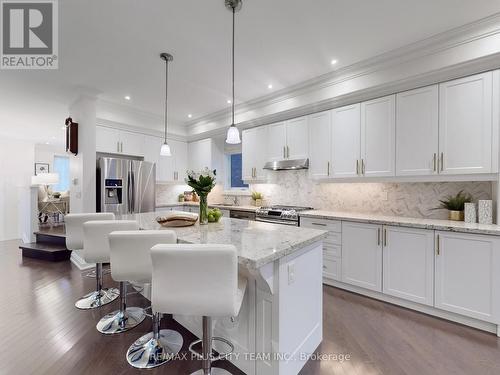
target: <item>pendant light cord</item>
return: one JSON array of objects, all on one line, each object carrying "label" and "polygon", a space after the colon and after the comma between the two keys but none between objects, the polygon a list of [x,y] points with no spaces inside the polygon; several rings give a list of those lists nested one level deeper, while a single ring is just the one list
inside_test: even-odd
[{"label": "pendant light cord", "polygon": [[233,15],[232,24],[232,126],[236,125],[235,124],[234,118],[235,110],[235,98],[234,91],[235,71],[234,67],[235,55],[235,8],[233,5],[232,10]]},{"label": "pendant light cord", "polygon": [[168,123],[167,119],[168,113],[168,59],[165,60],[166,66],[166,70],[165,68],[166,73],[166,77],[165,94],[165,130],[164,128],[165,134],[164,142],[167,143],[167,127]]}]

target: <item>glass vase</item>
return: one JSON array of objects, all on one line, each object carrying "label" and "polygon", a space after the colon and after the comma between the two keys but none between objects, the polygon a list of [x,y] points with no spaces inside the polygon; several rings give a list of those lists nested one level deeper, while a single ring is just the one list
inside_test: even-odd
[{"label": "glass vase", "polygon": [[204,225],[208,224],[208,211],[207,194],[198,194],[199,196],[199,221],[200,225]]}]

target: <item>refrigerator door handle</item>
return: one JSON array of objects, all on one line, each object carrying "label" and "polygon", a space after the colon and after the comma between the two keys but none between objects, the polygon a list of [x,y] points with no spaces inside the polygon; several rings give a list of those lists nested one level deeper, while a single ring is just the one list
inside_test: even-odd
[{"label": "refrigerator door handle", "polygon": [[127,178],[127,205],[128,205],[127,209],[128,213],[132,213],[132,207],[131,203],[132,197],[132,191],[131,186],[132,184],[131,173],[129,170]]},{"label": "refrigerator door handle", "polygon": [[131,199],[130,212],[133,213],[135,213],[135,192],[136,194],[135,187],[135,178],[134,171],[132,171],[131,174],[131,192],[132,190]]}]

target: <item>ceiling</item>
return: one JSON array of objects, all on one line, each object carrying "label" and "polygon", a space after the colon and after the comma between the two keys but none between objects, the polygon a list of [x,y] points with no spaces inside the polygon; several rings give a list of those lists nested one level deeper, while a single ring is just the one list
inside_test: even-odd
[{"label": "ceiling", "polygon": [[[61,126],[69,104],[82,87],[97,90],[103,100],[133,107],[142,111],[160,115],[163,111],[164,87],[164,65],[158,54],[164,51],[172,53],[175,58],[170,67],[169,106],[171,123],[182,127],[191,120],[230,107],[225,101],[230,98],[230,64],[231,14],[225,9],[223,0],[150,0],[146,2],[134,0],[65,0],[59,2],[59,40],[60,46],[59,71],[0,71],[0,134],[13,131],[45,141],[61,136]],[[500,3],[496,0],[420,0],[313,0],[245,0],[236,20],[236,103],[245,102],[354,63],[479,19],[500,11]],[[339,60],[335,66],[329,62],[333,59]],[[129,94],[131,101],[124,99]],[[155,127],[161,127],[161,121]]]}]

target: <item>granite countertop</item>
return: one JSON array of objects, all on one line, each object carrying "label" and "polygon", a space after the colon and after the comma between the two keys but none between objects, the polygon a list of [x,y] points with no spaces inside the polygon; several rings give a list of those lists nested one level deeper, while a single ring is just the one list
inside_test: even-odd
[{"label": "granite countertop", "polygon": [[[234,219],[224,217],[218,222],[200,226],[198,222],[194,226],[179,228],[167,228],[176,232],[179,243],[193,243],[232,244],[237,247],[239,264],[249,268],[257,269],[267,264],[297,251],[311,244],[320,241],[327,236],[327,232],[322,230],[296,227],[245,220]],[[120,218],[126,220],[137,220],[141,229],[167,229],[160,226],[155,219],[161,212],[121,215]]]},{"label": "granite countertop", "polygon": [[456,221],[434,219],[401,217],[395,216],[386,216],[377,214],[344,212],[316,210],[305,211],[300,212],[300,216],[306,218],[315,218],[361,222],[377,224],[427,229],[468,233],[494,235],[500,236],[500,225],[492,224],[486,224],[468,223]]},{"label": "granite countertop", "polygon": [[[240,205],[229,205],[214,203],[210,203],[207,205],[211,208],[216,208],[230,210],[234,210],[251,212],[255,212],[259,207],[254,206]],[[199,202],[179,202],[177,203],[163,204],[159,204],[155,207],[160,208],[174,207],[185,206],[199,206]]]}]

